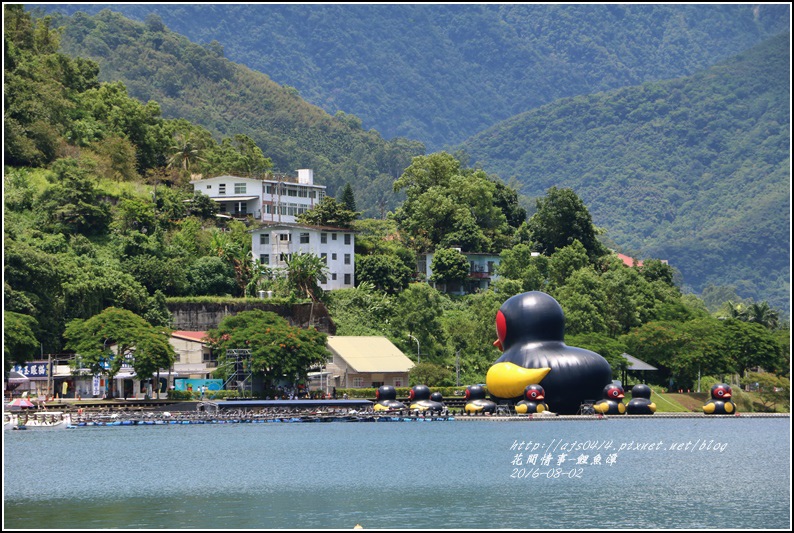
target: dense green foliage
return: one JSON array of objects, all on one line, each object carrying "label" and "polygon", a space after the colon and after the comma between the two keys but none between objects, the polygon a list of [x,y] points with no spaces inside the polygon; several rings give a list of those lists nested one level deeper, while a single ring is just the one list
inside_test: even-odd
[{"label": "dense green foliage", "polygon": [[[407,354],[424,363],[412,378],[451,384],[459,370],[462,383],[480,383],[499,353],[492,343],[496,310],[509,297],[525,290],[542,290],[557,298],[567,315],[569,342],[604,354],[618,377],[623,350],[647,359],[661,369],[653,379],[691,383],[702,367],[710,373],[744,373],[758,366],[778,374],[787,373],[790,348],[787,326],[773,305],[735,298],[735,291],[710,290],[708,304],[693,295],[682,295],[678,270],[655,259],[631,268],[603,249],[589,210],[573,189],[549,187],[528,223],[515,189],[443,152],[412,158],[396,171],[393,185],[407,197],[390,218],[358,220],[347,193],[344,202],[329,201],[312,215],[344,217],[356,231],[357,287],[322,295],[316,282],[324,267],[314,256],[293,256],[286,279],[251,258],[250,223],[215,218],[212,202],[194,195],[186,179],[193,170],[260,175],[269,171],[271,158],[248,135],[232,132],[218,143],[206,129],[182,119],[164,119],[156,102],[143,104],[128,95],[123,82],[100,83],[91,67],[80,71],[83,80],[75,86],[67,82],[74,69],[41,68],[42,62],[70,65],[70,60],[53,52],[56,37],[45,19],[35,22],[16,6],[5,6],[7,51],[12,57],[5,70],[18,86],[6,96],[6,111],[32,107],[31,91],[46,87],[66,113],[15,114],[18,151],[6,154],[13,164],[4,168],[4,314],[6,362],[35,357],[37,347],[51,354],[65,348],[87,354],[97,366],[111,355],[106,346],[115,341],[123,353],[134,354],[142,376],[168,362],[159,336],[169,321],[166,298],[210,299],[252,296],[261,290],[272,290],[278,299],[289,302],[305,297],[327,301],[339,335],[386,335]],[[294,331],[272,316],[245,315],[214,336],[218,350],[250,343],[257,350],[256,369],[266,375],[300,377],[325,357],[323,338],[307,330]],[[418,253],[454,246],[501,254],[500,278],[488,291],[452,298],[414,276]],[[463,273],[457,251],[445,258],[448,272]],[[55,137],[41,146],[36,130],[42,123]],[[724,304],[721,321],[708,313]],[[164,31],[151,21],[144,33]]]},{"label": "dense green foliage", "polygon": [[219,355],[219,368],[227,367],[226,363],[235,360],[226,356],[228,349],[250,349],[250,357],[247,361],[245,371],[251,371],[262,376],[267,381],[268,389],[275,389],[284,376],[296,383],[306,379],[306,373],[312,368],[320,368],[331,357],[326,347],[326,336],[312,328],[306,329],[290,326],[287,320],[271,312],[255,310],[246,311],[224,318],[217,328],[206,332],[212,347]]},{"label": "dense green foliage", "polygon": [[[333,116],[301,99],[293,88],[279,85],[266,76],[225,59],[223,48],[216,42],[203,46],[194,44],[151,19],[145,25],[106,10],[91,18],[83,13],[56,22],[63,27],[62,48],[69,54],[93,59],[100,65],[99,80],[122,81],[132,96],[143,101],[156,101],[164,117],[185,119],[212,134],[180,127],[169,156],[172,166],[186,169],[191,163],[200,171],[211,174],[217,167],[213,162],[229,159],[228,150],[234,155],[260,149],[267,153],[254,164],[224,165],[225,171],[242,175],[255,175],[270,168],[288,173],[300,168],[312,168],[319,183],[326,184],[330,196],[340,193],[346,183],[355,183],[359,202],[370,207],[372,215],[379,201],[393,208],[398,198],[391,190],[391,183],[410,162],[412,156],[424,153],[423,144],[403,139],[385,140],[375,131],[365,131],[355,117],[343,113]],[[212,155],[200,153],[214,140]]]},{"label": "dense green foliage", "polygon": [[689,77],[563,100],[510,119],[469,140],[464,147],[480,166],[521,183],[520,193],[540,197],[550,187],[563,184],[573,189],[589,208],[597,225],[608,229],[608,237],[633,257],[665,257],[682,272],[688,288],[698,293],[709,285],[732,285],[741,297],[770,301],[774,306],[788,309],[789,282],[790,178],[790,73],[789,34],[784,34],[719,65]]},{"label": "dense green foliage", "polygon": [[[388,139],[399,136],[422,141],[434,151],[459,142],[498,121],[561,98],[690,74],[739,52],[790,26],[789,5],[711,4],[621,4],[510,4],[415,4],[389,5],[343,4],[225,4],[114,4],[109,8],[156,28],[164,26],[212,49],[225,51],[226,57],[270,76],[274,81],[297,88],[303,98],[331,113],[356,114],[349,123],[377,129]],[[139,84],[155,84],[176,94],[182,77],[190,76],[190,65],[202,56],[195,52],[167,69],[149,70]],[[133,56],[135,51],[122,35],[109,39],[91,35],[86,38],[82,54],[91,58],[120,41],[124,53]],[[44,5],[48,11],[95,13],[109,6],[103,4]],[[224,68],[216,61],[206,64],[209,74],[221,76]],[[137,86],[130,91],[144,99],[162,100],[151,94],[139,94]],[[223,113],[221,104],[207,112]],[[191,78],[188,87],[198,87]],[[166,37],[161,46],[171,45]]]},{"label": "dense green foliage", "polygon": [[[348,113],[362,108],[352,100],[363,99],[417,139],[435,127],[446,145],[497,120],[559,98],[693,73],[787,29],[790,7],[781,5],[505,6],[117,6],[113,7],[147,22],[136,25],[106,11],[95,18],[79,15],[65,21],[65,49],[100,61],[100,79],[124,79],[132,95],[157,101],[166,116],[181,116],[201,124],[224,142],[244,134],[264,150],[276,169],[315,168],[332,195],[350,182],[355,186],[359,208],[368,216],[383,216],[400,201],[391,184],[422,147],[399,138],[385,144],[376,133],[361,130],[361,121]],[[485,132],[465,145],[481,168],[515,182],[520,193],[537,198],[552,186],[571,187],[590,206],[597,225],[608,229],[607,242],[638,258],[665,257],[683,273],[687,289],[699,293],[713,287],[726,287],[745,299],[767,300],[788,312],[787,221],[777,215],[788,212],[787,153],[788,46],[780,41],[767,52],[762,50],[695,76],[607,94],[573,98],[531,113],[532,126]],[[295,97],[293,90],[224,60],[224,46],[231,57],[270,75],[274,80],[299,87],[306,98],[336,113],[333,118]],[[103,6],[48,6],[49,11],[96,11]],[[193,150],[168,152],[168,158],[194,152],[204,136],[193,134]],[[255,20],[262,22],[255,32],[228,31],[230,24],[239,29]],[[96,148],[99,157],[121,141],[112,137]],[[196,46],[168,31],[167,26],[208,45]],[[343,82],[345,87],[324,92],[323,84]],[[287,28],[306,27],[307,16],[313,31],[292,32]],[[303,81],[280,78],[277,72],[290,72]],[[350,29],[364,23],[378,32]],[[427,41],[422,55],[410,52]],[[436,52],[445,57],[426,66]],[[421,99],[427,91],[442,95]]]},{"label": "dense green foliage", "polygon": [[64,333],[67,343],[66,347],[80,355],[80,364],[75,368],[87,368],[95,375],[107,373],[111,380],[123,367],[128,365],[143,379],[151,378],[159,369],[168,368],[173,364],[176,356],[173,346],[168,342],[170,331],[154,327],[141,317],[130,311],[113,307],[108,308],[86,320],[76,319],[69,322]]}]

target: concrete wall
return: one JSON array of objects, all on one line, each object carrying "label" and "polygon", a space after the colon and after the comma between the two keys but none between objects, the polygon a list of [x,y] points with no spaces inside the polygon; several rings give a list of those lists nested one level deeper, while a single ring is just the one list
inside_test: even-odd
[{"label": "concrete wall", "polygon": [[264,302],[218,303],[197,304],[193,303],[166,303],[173,317],[172,327],[176,330],[201,331],[217,328],[220,322],[224,317],[246,311],[257,309],[273,312],[288,320],[292,326],[305,327],[313,326],[319,331],[331,335],[336,334],[336,327],[323,304],[319,303],[287,304],[271,304]]}]

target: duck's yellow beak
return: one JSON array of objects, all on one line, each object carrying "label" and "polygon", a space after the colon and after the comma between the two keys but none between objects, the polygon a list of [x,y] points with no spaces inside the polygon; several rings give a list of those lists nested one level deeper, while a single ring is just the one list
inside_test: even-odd
[{"label": "duck's yellow beak", "polygon": [[525,368],[509,362],[503,362],[493,365],[488,371],[486,377],[486,384],[489,392],[495,396],[501,398],[514,398],[522,395],[527,385],[534,384],[539,384],[544,377],[550,372],[551,368]]}]

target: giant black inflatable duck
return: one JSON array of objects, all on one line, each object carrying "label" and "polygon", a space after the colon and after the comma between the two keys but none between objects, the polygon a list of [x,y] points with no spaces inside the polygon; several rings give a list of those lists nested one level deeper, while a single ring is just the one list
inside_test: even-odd
[{"label": "giant black inflatable duck", "polygon": [[465,398],[466,402],[464,408],[465,412],[471,414],[495,413],[497,405],[493,401],[486,399],[486,391],[481,385],[473,385],[468,387],[465,392]]},{"label": "giant black inflatable duck", "polygon": [[622,402],[625,395],[622,387],[616,384],[608,384],[603,391],[603,398],[594,404],[593,407],[594,411],[601,414],[624,414],[626,411],[626,407]]},{"label": "giant black inflatable duck", "polygon": [[410,410],[415,411],[419,411],[442,412],[444,409],[444,404],[439,401],[432,400],[430,389],[424,385],[416,385],[411,390],[409,394],[410,398]]},{"label": "giant black inflatable duck", "polygon": [[561,414],[576,414],[584,400],[599,398],[603,387],[612,381],[612,371],[610,365],[603,357],[594,352],[564,344],[564,315],[561,307],[555,299],[545,293],[534,291],[512,296],[501,307],[496,316],[496,326],[498,339],[494,344],[505,352],[489,370],[486,377],[487,388],[494,399],[520,400],[527,384],[541,384],[546,392],[545,399],[551,411]]},{"label": "giant black inflatable duck", "polygon": [[736,407],[732,400],[732,390],[730,386],[724,383],[720,383],[713,386],[711,390],[711,398],[702,408],[705,414],[734,414],[736,411]]},{"label": "giant black inflatable duck", "polygon": [[637,384],[631,389],[632,398],[626,406],[626,412],[631,415],[646,414],[654,414],[656,410],[656,404],[650,399],[652,392],[651,388],[643,384]]},{"label": "giant black inflatable duck", "polygon": [[516,404],[515,411],[520,414],[525,414],[542,413],[548,410],[548,407],[544,401],[545,396],[545,392],[542,386],[535,384],[527,386],[524,393],[524,399]]},{"label": "giant black inflatable duck", "polygon": [[380,386],[376,392],[376,399],[377,401],[373,408],[376,411],[386,411],[401,410],[406,408],[405,404],[396,400],[396,391],[394,387],[390,386]]}]

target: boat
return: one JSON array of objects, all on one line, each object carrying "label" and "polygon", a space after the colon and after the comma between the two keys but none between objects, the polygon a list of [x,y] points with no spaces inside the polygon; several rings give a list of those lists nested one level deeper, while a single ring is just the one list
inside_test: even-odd
[{"label": "boat", "polygon": [[70,428],[72,427],[70,414],[57,411],[38,411],[32,414],[26,413],[11,413],[6,416],[4,426],[5,428],[18,429],[23,428],[28,429],[51,428]]}]

